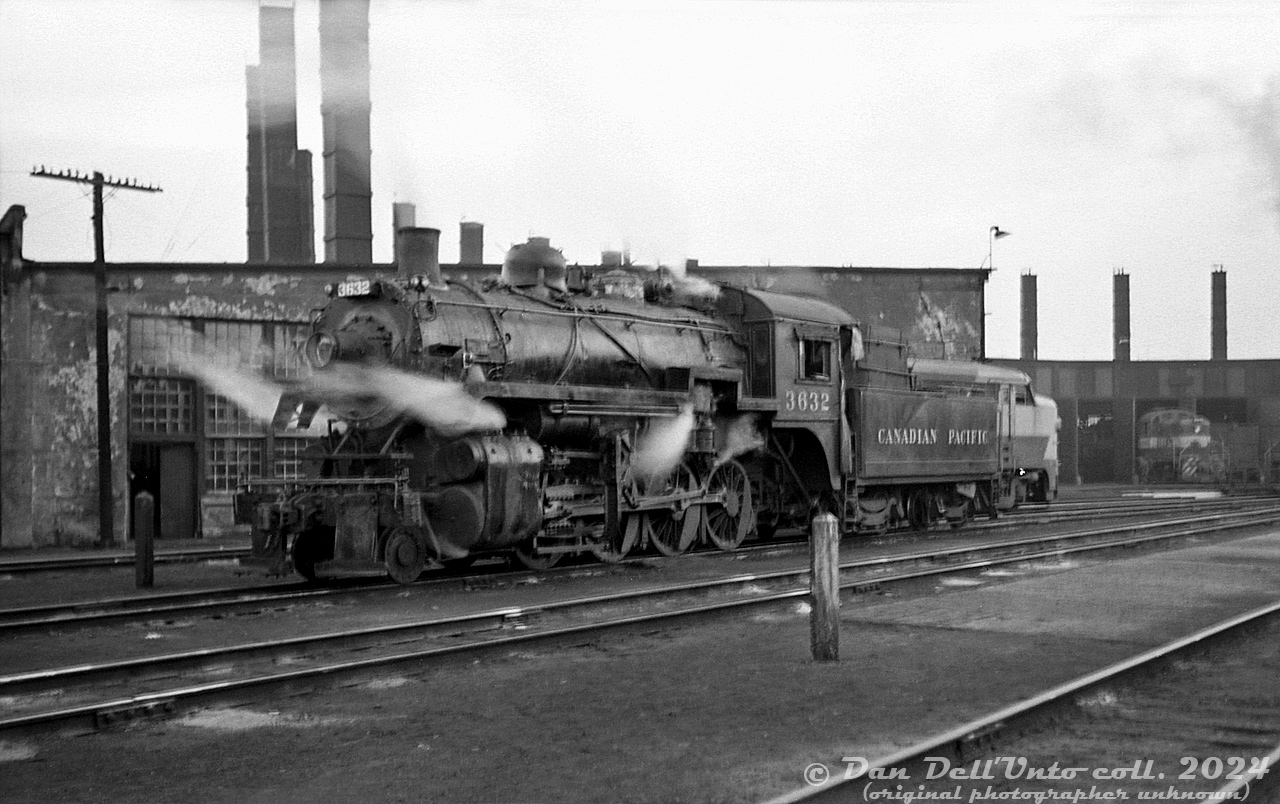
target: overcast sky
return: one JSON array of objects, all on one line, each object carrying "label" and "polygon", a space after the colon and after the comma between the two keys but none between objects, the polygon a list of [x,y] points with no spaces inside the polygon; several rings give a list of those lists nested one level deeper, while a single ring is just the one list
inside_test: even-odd
[{"label": "overcast sky", "polygon": [[[993,244],[994,272],[987,290],[989,354],[1019,356],[1019,274],[1038,275],[1040,356],[1045,359],[1111,359],[1112,274],[1120,268],[1131,274],[1133,359],[1207,359],[1210,351],[1210,273],[1216,263],[1228,270],[1230,358],[1280,358],[1280,2],[802,2],[795,1],[569,2],[371,0],[374,259],[390,261],[392,202],[414,202],[420,224],[442,228],[442,261],[456,261],[460,220],[484,222],[488,262],[531,234],[549,236],[571,262],[597,263],[601,250],[629,248],[638,261],[698,259],[704,264],[978,268],[987,258],[992,224],[1013,233]],[[245,257],[245,66],[258,62],[256,0],[0,0],[0,204],[27,208],[25,255],[36,261],[93,259],[88,187],[28,176],[33,165],[131,177],[163,187],[163,194],[118,191],[106,205],[109,261],[243,261]],[[296,2],[300,147],[313,151],[319,183],[321,146],[317,0]],[[323,208],[317,192],[317,230],[323,230]]]}]

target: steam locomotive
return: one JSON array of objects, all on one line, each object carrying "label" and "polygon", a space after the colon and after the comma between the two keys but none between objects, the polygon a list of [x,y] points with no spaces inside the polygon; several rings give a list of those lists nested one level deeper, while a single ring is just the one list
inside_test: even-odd
[{"label": "steam locomotive", "polygon": [[304,347],[312,378],[283,397],[276,420],[306,427],[326,416],[329,435],[305,455],[305,477],[245,479],[236,494],[237,519],[252,526],[254,563],[279,571],[295,570],[308,579],[384,573],[409,583],[431,562],[462,565],[480,556],[505,554],[532,568],[546,568],[568,555],[588,554],[610,562],[642,548],[673,556],[701,544],[732,551],[749,537],[767,537],[780,528],[805,527],[819,509],[834,513],[847,531],[866,533],[945,522],[958,527],[979,513],[992,517],[1015,496],[1009,430],[999,426],[999,396],[919,388],[899,331],[860,324],[842,309],[818,299],[684,279],[664,271],[647,277],[619,269],[596,276],[566,262],[545,238],[534,238],[509,250],[499,277],[478,285],[441,279],[433,230],[407,229],[399,233],[400,270],[396,278],[354,279],[332,286]]}]

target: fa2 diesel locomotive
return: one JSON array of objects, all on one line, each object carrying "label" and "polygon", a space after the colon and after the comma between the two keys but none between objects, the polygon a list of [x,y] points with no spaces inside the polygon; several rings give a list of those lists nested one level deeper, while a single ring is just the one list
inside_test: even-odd
[{"label": "fa2 diesel locomotive", "polygon": [[277,418],[308,426],[319,410],[327,411],[330,435],[306,454],[304,477],[245,480],[236,497],[237,518],[253,526],[253,562],[315,578],[384,573],[403,583],[415,579],[429,562],[464,564],[479,556],[509,554],[531,568],[547,567],[569,554],[590,554],[609,562],[642,548],[673,556],[701,544],[732,551],[750,536],[767,537],[781,527],[805,527],[818,509],[836,514],[847,531],[876,532],[903,525],[924,529],[937,521],[959,526],[976,514],[991,515],[1011,496],[1009,435],[999,427],[997,398],[919,389],[908,367],[906,347],[896,330],[860,326],[846,311],[819,299],[730,286],[702,286],[662,273],[646,278],[620,269],[591,277],[538,237],[509,251],[499,278],[478,285],[441,279],[432,230],[403,230],[399,277],[341,282],[316,316],[305,348],[312,379],[283,400]]},{"label": "fa2 diesel locomotive", "polygon": [[1001,507],[1014,507],[1022,501],[1047,502],[1057,498],[1059,473],[1058,436],[1061,425],[1056,402],[1052,398],[1034,391],[1029,377],[1023,371],[986,363],[919,358],[912,361],[912,371],[918,389],[943,391],[954,394],[982,394],[997,398],[999,439],[1010,446],[1011,459],[1002,461],[1003,482],[1015,492],[1003,501]]}]

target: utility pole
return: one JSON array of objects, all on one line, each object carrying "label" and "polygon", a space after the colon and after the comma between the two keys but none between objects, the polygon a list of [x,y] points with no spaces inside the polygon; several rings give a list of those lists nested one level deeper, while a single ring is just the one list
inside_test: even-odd
[{"label": "utility pole", "polygon": [[95,248],[94,276],[95,280],[96,320],[97,402],[99,522],[99,541],[103,547],[115,546],[112,486],[112,468],[111,445],[107,290],[104,235],[104,210],[103,187],[110,187],[160,193],[160,187],[139,184],[135,179],[116,179],[95,171],[90,175],[83,175],[78,171],[51,172],[42,167],[32,170],[31,175],[93,185],[93,217]]}]

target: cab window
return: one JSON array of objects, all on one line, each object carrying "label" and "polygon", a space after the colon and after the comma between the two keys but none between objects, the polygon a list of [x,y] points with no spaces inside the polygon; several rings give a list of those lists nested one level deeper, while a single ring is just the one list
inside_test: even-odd
[{"label": "cab window", "polygon": [[832,342],[827,340],[810,339],[802,338],[799,342],[799,365],[801,369],[801,378],[811,380],[829,380],[831,376],[831,366]]}]

